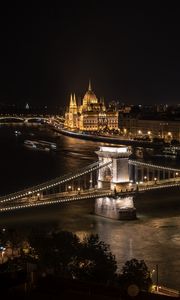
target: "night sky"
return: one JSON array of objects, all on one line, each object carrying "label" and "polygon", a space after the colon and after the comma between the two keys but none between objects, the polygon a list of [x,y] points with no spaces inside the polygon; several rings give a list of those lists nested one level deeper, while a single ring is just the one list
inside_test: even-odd
[{"label": "night sky", "polygon": [[[8,102],[22,104],[28,101],[31,105],[65,105],[69,100],[69,93],[73,92],[82,97],[87,89],[89,78],[91,79],[93,89],[98,97],[104,97],[107,102],[113,100],[134,104],[140,103],[144,104],[159,103],[180,103],[180,21],[178,8],[172,6],[159,8],[154,6],[144,7],[121,6],[121,1],[82,1],[65,2],[57,0],[56,5],[50,1],[41,6],[36,3],[33,7],[32,2],[12,6],[8,3],[1,7],[0,26],[1,41],[0,54],[0,102]],[[121,7],[116,6],[119,2]]]}]

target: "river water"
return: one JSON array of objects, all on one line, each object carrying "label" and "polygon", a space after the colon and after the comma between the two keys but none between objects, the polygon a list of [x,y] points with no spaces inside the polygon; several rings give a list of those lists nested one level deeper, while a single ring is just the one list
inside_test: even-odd
[{"label": "river water", "polygon": [[[97,233],[101,240],[110,245],[111,252],[115,255],[118,265],[119,271],[126,260],[133,258],[143,259],[152,271],[158,264],[158,270],[159,284],[180,290],[180,197],[179,188],[172,190],[148,192],[137,196],[134,200],[135,205],[137,209],[137,220],[131,221],[117,221],[93,215],[94,202],[90,200],[56,206],[30,209],[2,214],[0,217],[0,224],[1,228],[5,227],[17,229],[26,233],[32,230],[45,229],[49,229],[53,227],[74,232],[81,238],[88,233]],[[35,127],[30,126],[22,127],[4,126],[0,126],[0,155],[1,177],[0,194],[3,195],[47,180],[68,173],[77,168],[85,166],[98,159],[95,152],[102,143],[91,142],[64,136],[39,126]],[[54,141],[58,144],[58,152],[47,152],[30,150],[24,147],[23,142],[24,138],[29,138],[33,139],[34,137]],[[179,160],[166,159],[158,159],[158,163],[176,167],[180,166]],[[18,128],[23,134],[15,137],[14,130]],[[154,271],[153,276],[153,280],[156,284],[156,274]]]}]

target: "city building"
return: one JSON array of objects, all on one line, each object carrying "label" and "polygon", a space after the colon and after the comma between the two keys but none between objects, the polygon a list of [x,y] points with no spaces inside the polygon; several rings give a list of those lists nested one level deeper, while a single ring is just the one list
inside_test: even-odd
[{"label": "city building", "polygon": [[172,118],[168,117],[168,116],[157,113],[153,115],[149,116],[144,116],[140,114],[124,113],[119,112],[119,128],[122,134],[130,138],[136,138],[134,137],[144,138],[146,137],[151,139],[156,137],[159,138],[163,139],[167,141],[177,140],[180,141],[180,119]]},{"label": "city building", "polygon": [[65,114],[65,127],[66,127],[72,130],[89,131],[94,132],[102,130],[118,130],[118,112],[115,106],[111,105],[107,107],[106,106],[103,99],[98,99],[95,94],[92,90],[90,81],[88,89],[79,106],[77,103],[75,94],[70,96],[70,103]]}]

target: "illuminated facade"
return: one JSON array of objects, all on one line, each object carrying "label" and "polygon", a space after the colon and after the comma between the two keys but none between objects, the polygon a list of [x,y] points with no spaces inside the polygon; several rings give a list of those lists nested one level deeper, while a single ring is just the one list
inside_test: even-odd
[{"label": "illuminated facade", "polygon": [[[115,191],[115,195],[105,197],[101,198],[101,197],[97,198],[95,202],[95,214],[110,218],[123,220],[124,219],[136,219],[136,210],[134,206],[133,200],[133,196],[127,193],[132,185],[130,185],[129,162],[128,162],[130,154],[129,148],[125,146],[115,147],[110,146],[110,147],[105,146],[101,146],[98,152],[96,150],[100,163],[107,165],[98,170],[98,183],[97,187],[100,189]],[[122,192],[121,195],[117,195],[116,192]]]},{"label": "illuminated facade", "polygon": [[81,105],[78,105],[76,99],[75,95],[70,95],[70,103],[67,111],[65,115],[65,126],[71,130],[90,131],[96,131],[106,129],[118,129],[118,112],[113,108],[106,108],[103,100],[99,100],[94,93],[91,88],[91,83],[89,83],[88,91],[85,94]]}]

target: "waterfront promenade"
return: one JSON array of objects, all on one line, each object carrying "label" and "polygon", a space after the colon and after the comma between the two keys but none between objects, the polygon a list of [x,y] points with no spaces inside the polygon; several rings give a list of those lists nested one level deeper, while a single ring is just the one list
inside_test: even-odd
[{"label": "waterfront promenade", "polygon": [[95,135],[87,133],[83,133],[75,131],[71,131],[67,129],[62,128],[62,125],[60,126],[56,125],[51,125],[51,128],[56,131],[64,135],[80,139],[89,140],[99,142],[115,144],[131,146],[137,147],[150,148],[158,148],[162,147],[162,145],[158,143],[154,143],[150,141],[137,140],[131,139],[126,139],[119,136],[117,137],[116,135],[116,137],[105,135]]}]

